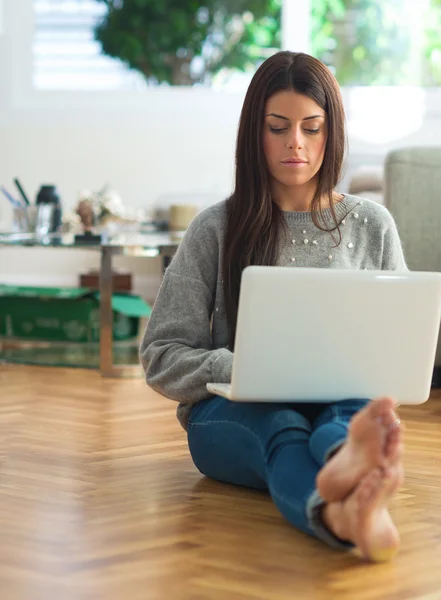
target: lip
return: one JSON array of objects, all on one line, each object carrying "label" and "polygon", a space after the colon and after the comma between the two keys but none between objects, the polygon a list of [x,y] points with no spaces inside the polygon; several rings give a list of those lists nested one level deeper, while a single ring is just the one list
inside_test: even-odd
[{"label": "lip", "polygon": [[292,169],[295,168],[301,168],[307,165],[308,164],[306,160],[295,158],[290,158],[283,161],[282,162],[283,165],[287,167]]},{"label": "lip", "polygon": [[292,157],[282,161],[283,164],[289,164],[287,165],[295,164],[293,165],[307,164],[307,161],[303,159],[299,158]]}]

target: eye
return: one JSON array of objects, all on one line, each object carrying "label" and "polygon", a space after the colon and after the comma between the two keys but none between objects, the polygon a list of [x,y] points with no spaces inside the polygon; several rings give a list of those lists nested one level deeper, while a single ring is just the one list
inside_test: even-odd
[{"label": "eye", "polygon": [[319,133],[320,129],[318,128],[316,129],[305,129],[304,131],[311,134],[315,134]]},{"label": "eye", "polygon": [[287,128],[277,128],[270,126],[269,128],[271,132],[278,134],[282,133],[282,132],[286,131]]}]

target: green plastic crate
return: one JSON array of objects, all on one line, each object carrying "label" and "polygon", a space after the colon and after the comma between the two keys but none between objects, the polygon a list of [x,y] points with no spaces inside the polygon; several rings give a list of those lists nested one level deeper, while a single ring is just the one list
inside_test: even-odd
[{"label": "green plastic crate", "polygon": [[[83,288],[68,288],[31,287],[0,285],[0,335],[7,338],[50,341],[87,342],[98,342],[100,330],[99,307],[99,292]],[[150,317],[151,307],[139,296],[118,293],[112,295],[113,321],[113,337],[115,341],[129,340],[138,337],[140,317]]]}]

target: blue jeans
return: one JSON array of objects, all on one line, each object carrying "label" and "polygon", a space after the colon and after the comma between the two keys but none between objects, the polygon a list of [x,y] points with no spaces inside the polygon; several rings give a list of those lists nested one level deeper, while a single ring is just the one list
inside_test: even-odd
[{"label": "blue jeans", "polygon": [[217,396],[195,404],[190,414],[188,429],[189,447],[194,463],[201,473],[216,480],[255,489],[268,490],[279,511],[291,524],[337,548],[349,548],[353,546],[337,538],[324,525],[321,519],[321,509],[324,503],[314,486],[317,474],[332,452],[346,440],[349,421],[353,415],[367,404],[367,400],[350,399],[328,404],[278,403],[236,403]]}]

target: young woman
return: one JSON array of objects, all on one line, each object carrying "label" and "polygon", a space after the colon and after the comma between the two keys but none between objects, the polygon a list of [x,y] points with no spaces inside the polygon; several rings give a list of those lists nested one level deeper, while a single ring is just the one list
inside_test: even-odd
[{"label": "young woman", "polygon": [[335,547],[347,549],[357,546],[365,557],[377,561],[389,559],[398,549],[399,537],[386,505],[402,481],[401,430],[392,398],[382,398],[369,402],[353,398],[330,404],[274,403],[236,403],[207,394],[207,382],[230,382],[241,273],[247,265],[280,265],[293,268],[302,267],[400,270],[406,268],[398,232],[389,211],[377,203],[336,192],[345,150],[344,111],[337,81],[322,63],[308,55],[283,51],[266,60],[254,75],[243,104],[237,140],[235,188],[230,198],[203,211],[192,222],[172,262],[166,271],[141,348],[141,358],[149,386],[178,403],[178,418],[187,431],[190,451],[195,465],[206,476],[232,484],[268,490],[277,507],[291,524]]}]

